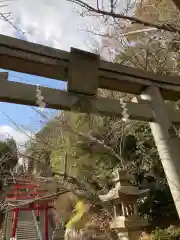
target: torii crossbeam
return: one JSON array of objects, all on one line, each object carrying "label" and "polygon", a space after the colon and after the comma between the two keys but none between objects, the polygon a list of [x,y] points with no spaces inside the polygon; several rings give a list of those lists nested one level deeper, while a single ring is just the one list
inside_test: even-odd
[{"label": "torii crossbeam", "polygon": [[[122,116],[122,109],[118,100],[97,97],[97,89],[101,88],[140,95],[143,100],[138,103],[127,102],[127,108],[131,119],[144,120],[150,122],[150,125],[164,169],[178,213],[180,218],[180,166],[179,162],[180,154],[180,143],[173,129],[172,123],[180,123],[180,113],[171,106],[164,103],[164,100],[178,100],[180,97],[180,77],[174,77],[157,74],[113,63],[102,61],[97,55],[75,49],[71,49],[71,53],[12,38],[0,34],[0,68],[46,77],[53,79],[68,81],[68,92],[46,88],[42,88],[42,93],[49,108],[54,108],[68,110],[73,110],[78,107],[78,111],[98,114]],[[36,87],[31,85],[7,81],[7,74],[1,72],[0,79],[1,83],[0,88],[0,101],[29,105],[36,105],[36,101],[35,97]]]}]

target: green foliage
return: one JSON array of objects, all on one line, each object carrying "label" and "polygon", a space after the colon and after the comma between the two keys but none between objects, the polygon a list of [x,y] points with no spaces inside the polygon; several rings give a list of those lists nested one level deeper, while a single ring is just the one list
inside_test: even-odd
[{"label": "green foliage", "polygon": [[[172,198],[158,154],[148,125],[141,123],[134,130],[134,135],[137,141],[136,146],[136,150],[128,156],[126,150],[126,163],[131,172],[136,176],[136,183],[150,188],[150,192],[149,197],[140,202],[140,212],[143,216],[148,218],[151,223],[155,226],[162,226],[165,221],[167,225],[177,219],[177,215]],[[159,32],[161,31],[153,32],[154,31],[128,36],[127,42],[117,56],[117,61],[121,64],[146,70],[153,72],[159,72],[168,75],[179,75],[179,51],[177,51],[179,43],[179,37],[166,32]],[[144,1],[139,1],[136,5],[134,15],[139,18],[151,22],[172,23],[179,26],[179,12],[174,7],[171,0],[164,0],[160,1],[156,0],[146,0]],[[131,24],[126,30],[126,32],[143,28],[144,26],[136,24]],[[128,44],[133,40],[133,45]]]},{"label": "green foliage", "polygon": [[[14,139],[10,138],[5,141],[0,141],[0,161],[1,173],[4,172],[6,172],[6,174],[11,170],[9,169],[13,169],[16,165],[18,161],[17,150],[16,141],[15,143]],[[0,229],[2,228],[5,215],[5,213],[4,212],[0,212]],[[0,191],[3,191],[4,189],[4,181],[2,180],[0,180]],[[1,199],[0,199],[1,201],[3,200]]]},{"label": "green foliage", "polygon": [[[135,178],[135,183],[143,187],[150,188],[150,195],[139,204],[140,214],[145,217],[155,226],[161,226],[161,222],[167,221],[167,224],[177,219],[176,211],[173,202],[165,177],[164,173],[155,145],[150,129],[148,124],[142,122],[132,121],[124,122],[114,117],[104,117],[88,116],[80,114],[68,113],[64,115],[64,120],[63,125],[57,117],[51,124],[45,127],[45,132],[38,133],[38,140],[42,138],[42,142],[38,141],[33,152],[34,156],[45,163],[45,158],[44,154],[47,149],[50,153],[53,170],[57,172],[65,172],[69,175],[74,176],[81,180],[91,182],[97,191],[104,189],[105,192],[112,187],[111,178],[112,170],[123,165]],[[96,141],[90,141],[88,137],[88,133],[95,139],[101,142],[99,145]],[[44,147],[44,139],[51,139]],[[85,135],[77,135],[81,133]],[[67,162],[65,165],[65,158]]]},{"label": "green foliage", "polygon": [[147,218],[148,218],[149,222],[155,227],[157,226],[161,227],[165,227],[169,226],[169,224],[178,220],[178,218],[177,214],[171,194],[168,186],[167,183],[159,183],[155,182],[157,183],[152,184],[148,198],[144,199],[139,206],[141,215]]},{"label": "green foliage", "polygon": [[155,240],[179,240],[180,238],[180,228],[177,228],[173,226],[170,227],[166,229],[159,229],[157,228],[154,232],[152,239]]},{"label": "green foliage", "polygon": [[0,145],[0,156],[2,157],[10,152],[10,147],[6,142],[2,142],[1,140]]},{"label": "green foliage", "polygon": [[3,170],[9,171],[10,167],[11,169],[16,166],[18,159],[17,154],[17,150],[16,141],[15,143],[14,139],[10,138],[5,141],[0,141],[0,155],[1,163],[0,161]]}]

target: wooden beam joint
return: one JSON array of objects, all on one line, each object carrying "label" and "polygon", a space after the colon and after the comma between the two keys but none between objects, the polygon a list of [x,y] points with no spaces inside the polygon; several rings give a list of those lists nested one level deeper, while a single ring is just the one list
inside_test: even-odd
[{"label": "wooden beam joint", "polygon": [[97,94],[98,86],[98,80],[99,60],[99,56],[95,54],[83,51],[78,49],[72,48],[71,47],[70,60],[70,65],[68,71],[68,91],[74,93],[82,94],[86,95],[93,96]]},{"label": "wooden beam joint", "polygon": [[74,94],[74,99],[75,99],[72,105],[71,110],[74,112],[82,112],[91,113],[93,112],[93,108],[92,104],[93,100],[93,97],[89,96],[87,96],[79,94]]},{"label": "wooden beam joint", "polygon": [[7,82],[8,78],[8,74],[9,76],[8,72],[0,72],[0,83],[3,81]]}]

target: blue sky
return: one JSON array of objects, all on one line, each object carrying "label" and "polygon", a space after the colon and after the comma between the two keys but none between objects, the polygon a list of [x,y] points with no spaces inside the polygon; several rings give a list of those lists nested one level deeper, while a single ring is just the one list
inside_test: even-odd
[{"label": "blue sky", "polygon": [[[25,31],[25,35],[22,35],[20,31],[17,30],[5,22],[0,20],[0,34],[2,34],[29,41],[69,51],[71,46],[83,49],[86,49],[85,38],[85,33],[82,31],[78,33],[77,28],[82,21],[82,20],[72,6],[72,4],[68,4],[66,0],[54,0],[50,1],[44,0],[16,0],[8,3],[8,6],[2,11],[7,12],[12,12],[12,20],[17,27]],[[21,145],[26,141],[31,134],[39,130],[43,125],[45,121],[37,112],[35,107],[32,107],[20,105],[5,103],[0,102],[0,140],[4,140],[8,136],[14,137],[18,144]],[[37,85],[59,89],[66,89],[66,83],[56,80],[43,78],[26,74],[9,71],[9,81],[13,81]],[[57,114],[57,110],[49,110],[45,109],[44,112],[48,119],[53,117]],[[70,18],[73,19],[72,24],[67,29],[67,23]],[[0,71],[7,71],[1,69]],[[37,8],[34,8],[35,4]]]},{"label": "blue sky", "polygon": [[[6,6],[1,8],[1,11],[6,12],[12,12],[12,22],[21,30],[25,32],[24,36],[18,31],[5,21],[0,20],[0,34],[18,38],[63,50],[70,51],[70,47],[74,47],[85,50],[92,50],[94,41],[92,43],[92,35],[87,32],[88,28],[98,27],[98,20],[91,17],[83,18],[79,15],[79,8],[66,0],[18,0],[14,1],[9,1]],[[15,138],[16,141],[23,143],[28,139],[26,135],[38,131],[42,126],[42,119],[36,111],[31,107],[5,103],[0,103],[0,140],[10,135]],[[9,71],[9,80],[14,81],[31,84],[38,84],[42,86],[59,89],[66,89],[66,83],[57,80],[47,79],[20,73]],[[52,117],[56,114],[56,110],[44,110],[48,117]],[[93,36],[93,40],[97,40],[99,41],[98,37]],[[102,23],[99,22],[100,26],[102,27]],[[90,2],[92,0],[86,0]],[[27,133],[23,134],[23,132]]]},{"label": "blue sky", "polygon": [[[8,137],[13,137],[16,141],[19,147],[23,149],[25,143],[33,134],[41,129],[48,120],[43,119],[41,115],[37,112],[40,110],[35,107],[20,105],[0,102],[0,140],[4,140]],[[66,82],[59,81],[35,76],[16,72],[9,71],[9,81],[12,81],[31,84],[36,85],[52,88],[64,90],[66,89]],[[49,119],[53,118],[57,114],[56,110],[49,109],[45,109],[43,112],[47,117]],[[0,71],[7,71],[4,69],[0,69]]]},{"label": "blue sky", "polygon": [[[16,130],[21,131],[21,127],[24,130],[35,132],[39,130],[44,125],[42,122],[42,118],[38,112],[34,110],[38,108],[27,106],[0,102],[0,126],[4,126],[7,125],[13,128],[16,128]],[[65,90],[67,85],[67,83],[65,82],[52,79],[46,78],[41,77],[28,74],[21,73],[12,71],[9,71],[5,69],[0,69],[0,71],[4,71],[9,73],[9,75],[8,80],[18,82],[36,85],[52,88],[63,90]],[[17,31],[14,32],[14,37],[19,39],[26,40],[27,42],[28,39],[26,35],[24,35]],[[53,117],[57,114],[57,111],[52,109],[50,110],[45,109],[43,112],[48,116]]]},{"label": "blue sky", "polygon": [[[31,108],[33,107],[26,106],[0,102],[0,125],[8,125],[15,128],[15,124],[13,122],[25,128],[31,128],[28,130],[36,131],[43,125],[40,122],[41,118],[39,114],[35,111],[35,107]],[[20,73],[11,71],[7,71],[9,72],[9,80],[12,81],[30,84],[36,85],[38,84],[41,86],[59,89],[63,90],[66,89],[66,82],[59,81],[51,79],[44,78],[27,74]],[[47,115],[50,111],[50,115],[54,116],[56,114],[56,110],[45,110],[45,114],[47,111]],[[0,71],[5,71],[7,70],[1,69]]]}]

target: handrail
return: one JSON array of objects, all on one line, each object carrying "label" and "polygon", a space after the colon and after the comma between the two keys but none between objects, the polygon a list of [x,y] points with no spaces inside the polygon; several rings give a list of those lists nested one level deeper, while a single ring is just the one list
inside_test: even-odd
[{"label": "handrail", "polygon": [[36,228],[39,239],[42,240],[42,236],[39,225],[36,219],[36,217],[33,209],[32,212],[32,213],[34,221]]},{"label": "handrail", "polygon": [[4,234],[3,239],[6,240],[7,229],[8,221],[8,214],[10,213],[6,212],[4,222]]}]

